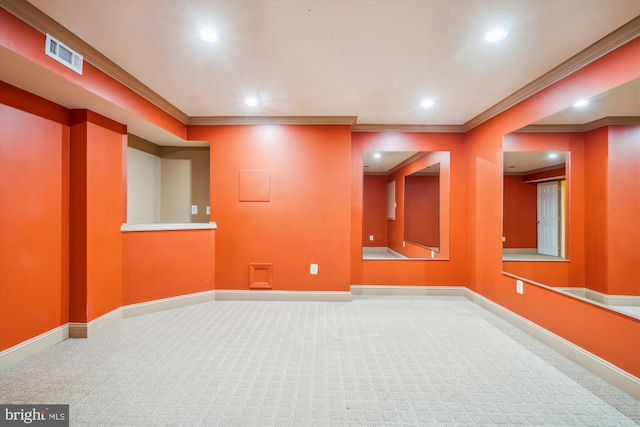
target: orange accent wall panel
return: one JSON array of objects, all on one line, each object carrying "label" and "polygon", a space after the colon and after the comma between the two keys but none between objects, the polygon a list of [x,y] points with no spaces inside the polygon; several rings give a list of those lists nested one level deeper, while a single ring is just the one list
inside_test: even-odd
[{"label": "orange accent wall panel", "polygon": [[608,181],[607,185],[608,227],[607,257],[608,263],[608,286],[607,293],[614,295],[640,295],[640,126],[610,126],[608,130]]},{"label": "orange accent wall panel", "polygon": [[239,201],[244,202],[266,202],[270,201],[271,189],[271,174],[269,170],[239,170]]},{"label": "orange accent wall panel", "polygon": [[273,283],[272,264],[270,263],[249,263],[249,289],[272,289],[273,285],[271,284]]},{"label": "orange accent wall panel", "polygon": [[71,122],[76,123],[71,127],[70,254],[72,265],[70,280],[70,320],[76,322],[88,322],[119,307],[122,301],[122,249],[120,232],[124,186],[122,181],[123,155],[123,146],[126,142],[125,128],[105,118],[99,118],[93,113],[83,110],[73,110]]},{"label": "orange accent wall panel", "polygon": [[509,248],[537,248],[537,188],[536,184],[528,183],[524,182],[523,176],[513,175],[504,175],[504,198],[503,209],[504,227],[503,231],[505,239],[502,247]]},{"label": "orange accent wall panel", "polygon": [[[216,237],[218,247],[226,249],[216,252],[216,288],[221,289],[248,289],[249,277],[248,263],[268,259],[277,273],[277,281],[273,282],[274,289],[306,291],[348,291],[350,287],[349,267],[350,189],[348,184],[350,175],[350,126],[303,126],[275,125],[271,126],[189,126],[189,139],[211,141],[211,210],[217,214],[212,218],[218,225]],[[238,170],[271,170],[271,201],[267,203],[238,202]],[[319,275],[309,275],[310,263],[319,263]]]},{"label": "orange accent wall panel", "polygon": [[[0,105],[0,343],[1,351],[62,325],[68,323],[68,244],[66,234],[67,225],[68,177],[66,168],[68,161],[69,127],[56,121],[59,110],[43,101],[37,115]],[[52,120],[42,117],[48,108],[56,111]]]},{"label": "orange accent wall panel", "polygon": [[[363,246],[368,247],[387,247],[387,230],[386,205],[387,177],[382,175],[365,175],[363,178],[363,215],[362,220],[363,224],[362,231],[362,236]],[[370,236],[373,236],[373,241],[370,240]]]},{"label": "orange accent wall panel", "polygon": [[211,290],[215,288],[215,230],[191,230],[187,231],[151,231],[122,233],[122,306]]},{"label": "orange accent wall panel", "polygon": [[405,199],[404,203],[405,213],[405,240],[409,242],[419,242],[421,245],[431,247],[439,247],[439,219],[440,199],[439,194],[440,184],[438,176],[407,176],[405,179]]},{"label": "orange accent wall panel", "polygon": [[607,191],[607,181],[608,169],[607,154],[608,135],[607,128],[603,127],[586,133],[585,148],[586,169],[590,172],[585,175],[585,185],[587,189],[585,196],[585,234],[587,245],[585,255],[585,285],[590,289],[607,294],[607,245],[608,237],[607,202],[608,198]]}]

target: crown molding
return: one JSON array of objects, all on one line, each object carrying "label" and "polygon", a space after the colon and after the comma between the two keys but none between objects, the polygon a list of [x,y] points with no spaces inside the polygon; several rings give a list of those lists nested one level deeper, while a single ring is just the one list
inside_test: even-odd
[{"label": "crown molding", "polygon": [[587,132],[601,127],[610,126],[635,126],[640,125],[640,117],[630,116],[632,117],[621,116],[623,117],[607,117],[583,124],[574,124],[564,125],[560,124],[552,125],[530,125],[517,130],[514,132],[521,133],[535,132],[538,133],[561,132]]},{"label": "crown molding", "polygon": [[606,117],[601,119],[590,122],[583,125],[583,131],[588,131],[605,126],[625,126],[632,125],[630,126],[640,125],[640,117]]},{"label": "crown molding", "polygon": [[465,132],[461,125],[403,125],[381,124],[354,124],[352,128],[352,132],[419,132],[442,133],[461,133]]},{"label": "crown molding", "polygon": [[265,125],[269,124],[306,125],[354,125],[358,116],[220,116],[214,117],[202,116],[200,117],[189,117],[186,125]]},{"label": "crown molding", "polygon": [[535,80],[462,125],[463,131],[466,132],[503,112],[524,100],[548,87],[632,40],[640,36],[640,15],[580,52]]},{"label": "crown molding", "polygon": [[188,116],[183,112],[98,51],[53,19],[25,0],[0,0],[0,6],[16,17],[40,32],[44,34],[50,34],[83,55],[85,61],[89,62],[99,70],[123,85],[184,124],[187,124]]},{"label": "crown molding", "polygon": [[0,6],[19,19],[44,34],[49,33],[83,55],[85,60],[101,71],[184,124],[192,125],[277,124],[326,125],[352,125],[352,132],[415,132],[464,133],[510,108],[630,41],[640,36],[640,15],[564,62],[462,125],[417,125],[355,124],[357,116],[340,116],[242,117],[238,116],[220,117],[190,117],[112,61],[47,15],[25,0],[0,0]]}]

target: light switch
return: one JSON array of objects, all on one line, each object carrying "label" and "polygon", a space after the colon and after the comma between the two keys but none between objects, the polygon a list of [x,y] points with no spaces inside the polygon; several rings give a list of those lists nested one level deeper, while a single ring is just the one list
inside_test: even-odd
[{"label": "light switch", "polygon": [[210,206],[206,206],[206,215],[210,215]]},{"label": "light switch", "polygon": [[374,240],[374,236],[372,235],[370,235],[369,238],[370,241],[373,241]]},{"label": "light switch", "polygon": [[516,290],[518,294],[523,294],[523,281],[521,280],[516,280]]},{"label": "light switch", "polygon": [[192,205],[191,208],[191,213],[192,215],[196,215],[198,212],[198,206],[196,205]]},{"label": "light switch", "polygon": [[318,264],[311,264],[310,267],[310,274],[315,275],[319,274],[318,273]]}]

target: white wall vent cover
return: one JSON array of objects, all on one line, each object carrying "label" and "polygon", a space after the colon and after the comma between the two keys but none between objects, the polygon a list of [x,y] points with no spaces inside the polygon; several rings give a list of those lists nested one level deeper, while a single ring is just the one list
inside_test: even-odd
[{"label": "white wall vent cover", "polygon": [[46,35],[45,49],[45,53],[52,58],[75,71],[79,74],[82,74],[83,60],[83,56],[73,50],[49,34]]}]

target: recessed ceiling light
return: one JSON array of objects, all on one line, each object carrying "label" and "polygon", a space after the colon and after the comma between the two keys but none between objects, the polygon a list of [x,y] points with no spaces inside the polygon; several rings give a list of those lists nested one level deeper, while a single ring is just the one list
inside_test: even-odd
[{"label": "recessed ceiling light", "polygon": [[500,27],[496,27],[487,32],[484,39],[488,42],[496,42],[500,41],[504,39],[508,36],[509,32],[510,31],[506,28]]},{"label": "recessed ceiling light", "polygon": [[373,157],[377,159],[381,158],[381,154],[379,153],[375,153],[374,152]]},{"label": "recessed ceiling light", "polygon": [[554,159],[558,157],[558,154],[556,153],[549,153],[547,157],[550,159]]},{"label": "recessed ceiling light", "polygon": [[584,99],[576,101],[573,105],[573,107],[583,107],[589,104],[589,101]]},{"label": "recessed ceiling light", "polygon": [[429,108],[433,106],[434,104],[434,102],[433,101],[429,99],[426,99],[420,102],[420,106],[423,108]]},{"label": "recessed ceiling light", "polygon": [[199,30],[198,34],[201,39],[210,43],[217,42],[219,39],[217,32],[212,28],[207,26],[204,26]]},{"label": "recessed ceiling light", "polygon": [[254,97],[251,97],[246,99],[246,104],[250,106],[257,106],[259,103],[258,99]]}]

